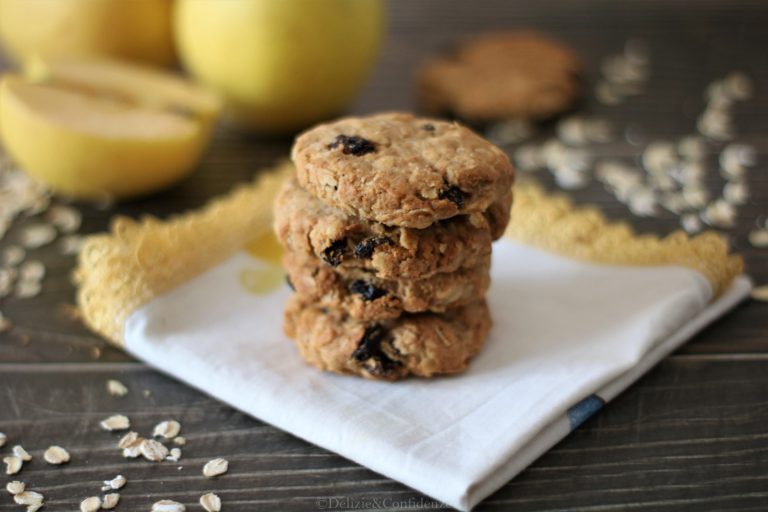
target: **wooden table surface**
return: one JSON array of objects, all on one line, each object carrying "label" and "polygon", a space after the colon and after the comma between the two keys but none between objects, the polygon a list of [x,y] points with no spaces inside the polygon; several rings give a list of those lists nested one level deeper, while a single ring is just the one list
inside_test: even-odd
[{"label": "wooden table surface", "polygon": [[[201,493],[216,491],[229,511],[278,510],[316,510],[348,498],[348,505],[405,502],[414,510],[423,497],[413,490],[247,416],[150,369],[99,339],[66,313],[74,298],[69,276],[74,261],[50,247],[32,251],[30,256],[43,261],[49,268],[42,295],[31,300],[3,299],[0,307],[17,325],[11,333],[0,334],[0,430],[9,436],[9,445],[21,443],[38,457],[19,476],[33,488],[46,494],[46,510],[75,510],[82,498],[99,493],[100,482],[122,472],[128,479],[118,510],[147,510],[156,499],[171,498],[195,506]],[[768,303],[746,302],[674,353],[604,409],[480,505],[477,510],[663,510],[768,510]],[[689,1],[449,1],[397,0],[390,4],[389,34],[376,71],[353,111],[415,108],[410,80],[418,62],[462,36],[493,28],[536,27],[558,35],[583,54],[592,84],[598,75],[600,59],[619,52],[627,38],[642,38],[650,44],[652,75],[645,94],[616,107],[604,107],[590,96],[582,111],[609,119],[618,127],[630,127],[642,140],[675,139],[692,132],[706,84],[734,69],[744,70],[756,81],[755,97],[735,108],[738,138],[758,148],[759,166],[748,175],[753,197],[738,211],[738,227],[726,232],[757,283],[768,283],[768,250],[752,248],[745,237],[759,216],[768,216],[768,3],[729,0]],[[104,231],[112,214],[165,216],[197,206],[287,154],[291,140],[269,141],[222,130],[199,170],[189,180],[165,193],[103,211],[84,206],[84,233]],[[114,437],[100,430],[97,421],[113,413],[126,413],[142,433],[163,419],[178,419],[189,441],[179,466],[124,460],[114,448]],[[678,227],[673,215],[636,219],[597,183],[571,194],[578,203],[598,203],[610,218],[629,220],[639,231],[665,234]],[[63,468],[44,464],[39,455],[51,443],[68,447],[74,460]],[[200,474],[201,464],[217,455],[230,460],[230,472],[214,482]],[[643,149],[620,139],[598,148],[599,156],[630,156]],[[112,377],[123,381],[132,391],[122,399],[107,395],[104,382]],[[0,494],[0,511],[19,509],[4,492]],[[0,244],[0,249],[17,239],[22,220]],[[552,178],[541,172],[544,182],[553,189]]]}]

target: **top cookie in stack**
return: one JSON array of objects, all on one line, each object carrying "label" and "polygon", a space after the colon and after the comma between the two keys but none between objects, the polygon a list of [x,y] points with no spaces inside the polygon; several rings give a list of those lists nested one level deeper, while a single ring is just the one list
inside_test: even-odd
[{"label": "top cookie in stack", "polygon": [[276,231],[286,250],[285,263],[296,292],[286,311],[286,332],[296,339],[304,358],[321,369],[391,380],[410,374],[424,376],[461,371],[481,346],[491,324],[484,298],[489,282],[491,242],[503,233],[509,218],[513,172],[509,159],[501,150],[459,124],[414,117],[408,114],[390,113],[360,118],[347,118],[311,129],[297,139],[292,152],[298,175],[287,183],[276,200]]}]

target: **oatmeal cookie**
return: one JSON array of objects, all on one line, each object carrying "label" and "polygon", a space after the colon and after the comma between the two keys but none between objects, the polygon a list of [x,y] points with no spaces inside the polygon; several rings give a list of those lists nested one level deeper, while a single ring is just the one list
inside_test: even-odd
[{"label": "oatmeal cookie", "polygon": [[514,175],[512,165],[504,152],[467,128],[455,123],[415,117],[404,113],[387,113],[364,117],[351,117],[320,125],[300,135],[293,146],[292,157],[297,169],[298,181],[308,192],[325,203],[350,215],[386,225],[424,229],[438,221],[459,215],[483,212],[510,191]]},{"label": "oatmeal cookie", "polygon": [[353,319],[343,311],[303,303],[294,295],[286,308],[284,329],[287,335],[295,340],[300,352],[307,362],[325,371],[357,375],[372,379],[395,380],[411,375],[422,377],[461,372],[466,369],[470,359],[477,354],[484,343],[491,326],[491,321],[486,303],[481,300],[453,310],[445,314],[424,313],[412,315],[406,314],[394,319],[366,322]]},{"label": "oatmeal cookie", "polygon": [[526,31],[486,34],[464,43],[452,55],[434,59],[423,67],[417,78],[417,89],[423,105],[430,113],[451,113],[460,118],[476,123],[484,123],[512,118],[536,120],[550,118],[571,108],[582,94],[582,66],[579,58],[565,45],[542,34]]},{"label": "oatmeal cookie", "polygon": [[444,312],[449,309],[482,299],[490,284],[490,255],[486,256],[477,266],[448,273],[439,273],[424,279],[381,279],[372,272],[362,269],[333,269],[316,258],[299,253],[288,252],[284,256],[283,263],[288,272],[288,278],[291,285],[304,302],[316,304],[323,307],[346,310],[352,318],[364,320],[372,320],[397,317],[403,313],[432,312]]},{"label": "oatmeal cookie", "polygon": [[477,266],[491,252],[491,241],[503,233],[509,217],[510,195],[493,204],[487,212],[454,217],[436,223],[426,229],[401,228],[363,220],[326,205],[301,188],[295,180],[288,180],[276,198],[275,207],[275,231],[280,242],[290,251],[313,256],[340,270],[363,269],[370,270],[383,279],[426,278],[438,273],[444,273]]}]

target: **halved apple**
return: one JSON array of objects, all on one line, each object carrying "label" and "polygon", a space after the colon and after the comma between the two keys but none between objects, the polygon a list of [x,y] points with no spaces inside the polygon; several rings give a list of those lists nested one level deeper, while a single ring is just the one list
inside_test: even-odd
[{"label": "halved apple", "polygon": [[193,170],[209,140],[220,105],[218,98],[206,90],[170,73],[114,60],[39,62],[27,70],[27,76],[7,75],[0,82],[0,136],[6,149],[22,168],[57,192],[80,198],[129,197],[156,191],[177,182]]}]

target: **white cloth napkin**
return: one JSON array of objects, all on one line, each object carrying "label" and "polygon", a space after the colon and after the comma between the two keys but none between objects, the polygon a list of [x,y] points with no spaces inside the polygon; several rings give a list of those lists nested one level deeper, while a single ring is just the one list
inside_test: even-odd
[{"label": "white cloth napkin", "polygon": [[305,364],[281,329],[283,303],[290,293],[286,285],[261,296],[246,291],[237,276],[244,270],[261,270],[270,265],[243,252],[133,312],[125,326],[126,348],[136,357],[245,412],[319,446],[329,449],[454,507],[467,511],[496,490],[674,349],[749,294],[750,282],[739,276],[728,292],[709,305],[712,293],[708,281],[695,271],[680,267],[620,267],[581,263],[508,241],[495,243],[489,302],[495,324],[485,347],[466,373],[453,377],[385,383],[323,373]]}]

